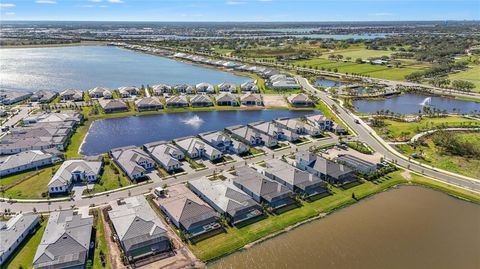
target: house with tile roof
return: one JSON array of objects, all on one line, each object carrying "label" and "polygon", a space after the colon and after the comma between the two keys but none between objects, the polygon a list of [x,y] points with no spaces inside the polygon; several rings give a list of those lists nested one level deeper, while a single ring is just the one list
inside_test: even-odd
[{"label": "house with tile roof", "polygon": [[43,151],[37,150],[32,150],[28,151],[25,151],[15,154],[3,156],[0,157],[0,176],[4,177],[8,175],[20,173],[24,171],[32,170],[52,165],[55,161],[59,161],[60,159],[52,154]]},{"label": "house with tile roof", "polygon": [[127,147],[115,148],[109,151],[110,155],[114,161],[132,181],[145,177],[148,172],[152,171],[155,167],[155,163],[149,154],[137,147],[133,146],[125,146]]},{"label": "house with tile roof", "polygon": [[195,88],[198,93],[215,93],[215,91],[214,86],[208,83],[204,82],[197,84]]},{"label": "house with tile roof", "polygon": [[227,92],[221,92],[220,94],[215,97],[217,105],[220,106],[236,106],[239,104],[237,100],[237,96],[234,94]]},{"label": "house with tile roof", "polygon": [[184,159],[184,153],[174,145],[172,143],[164,141],[159,141],[161,142],[156,142],[145,144],[144,148],[157,163],[168,172],[174,171],[180,169],[181,169],[181,164],[180,160]]},{"label": "house with tile roof", "polygon": [[205,94],[196,94],[190,98],[190,102],[192,107],[206,107],[213,106],[214,104],[209,96]]},{"label": "house with tile roof", "polygon": [[19,245],[27,238],[29,234],[33,233],[38,225],[39,221],[39,215],[35,213],[21,213],[12,217],[6,221],[0,221],[0,237],[1,241],[0,248],[0,264],[4,264],[9,258],[16,250]]},{"label": "house with tile roof", "polygon": [[161,210],[176,227],[186,232],[188,238],[195,237],[217,230],[222,227],[219,222],[217,213],[204,201],[196,195],[184,184],[178,184],[173,186],[169,186],[167,190],[167,196],[159,198],[158,202]]},{"label": "house with tile roof", "polygon": [[112,113],[123,112],[128,111],[128,107],[126,103],[124,101],[117,99],[100,99],[98,102],[105,113]]},{"label": "house with tile roof", "polygon": [[102,161],[71,160],[66,160],[68,161],[63,162],[59,169],[57,170],[48,184],[48,190],[50,194],[58,193],[62,193],[69,192],[71,188],[73,183],[86,181],[89,182],[95,182],[100,174],[102,167]]},{"label": "house with tile roof", "polygon": [[191,190],[218,212],[226,217],[231,225],[241,225],[247,222],[250,222],[264,215],[263,214],[261,206],[256,202],[247,194],[234,185],[230,180],[210,180],[206,178],[202,178],[194,180],[186,182]]},{"label": "house with tile roof", "polygon": [[237,154],[241,154],[246,152],[249,148],[243,143],[239,141],[233,139],[226,133],[222,131],[214,131],[210,132],[207,132],[199,134],[199,137],[209,144],[217,149],[222,152],[227,153],[229,152]]},{"label": "house with tile roof", "polygon": [[85,268],[92,243],[91,238],[93,223],[93,216],[87,215],[83,212],[77,211],[69,210],[54,211],[50,212],[49,219],[41,240],[34,257],[33,262],[33,269],[66,268]]},{"label": "house with tile roof", "polygon": [[222,158],[223,156],[222,152],[211,146],[197,137],[190,136],[190,137],[179,138],[174,140],[175,145],[181,150],[188,156],[192,159],[202,158],[206,158],[210,160],[216,160]]},{"label": "house with tile roof", "polygon": [[138,111],[151,111],[158,110],[163,108],[163,105],[157,97],[146,97],[142,98],[135,100],[135,105]]},{"label": "house with tile roof", "polygon": [[166,106],[170,108],[176,108],[187,107],[190,105],[186,96],[178,95],[174,95],[167,99],[166,100]]},{"label": "house with tile roof", "polygon": [[139,196],[129,197],[122,200],[114,201],[110,202],[111,210],[107,212],[122,250],[124,254],[130,262],[136,261],[170,251],[172,247],[170,243],[170,239],[167,235],[167,226],[161,221],[159,217],[150,206],[144,196]]},{"label": "house with tile roof", "polygon": [[319,177],[323,180],[333,184],[343,184],[355,181],[355,171],[349,167],[343,164],[336,163],[323,157],[313,153],[305,151],[299,151],[296,155],[296,166],[300,169],[307,171]]}]

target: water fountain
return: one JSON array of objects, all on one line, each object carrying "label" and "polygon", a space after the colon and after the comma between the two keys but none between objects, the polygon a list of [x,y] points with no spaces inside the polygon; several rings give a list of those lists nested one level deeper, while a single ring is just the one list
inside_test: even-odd
[{"label": "water fountain", "polygon": [[194,127],[197,128],[205,121],[198,116],[199,115],[195,115],[189,118],[183,119],[182,122],[186,124]]},{"label": "water fountain", "polygon": [[430,106],[431,102],[431,97],[428,97],[424,99],[420,104],[422,106]]}]

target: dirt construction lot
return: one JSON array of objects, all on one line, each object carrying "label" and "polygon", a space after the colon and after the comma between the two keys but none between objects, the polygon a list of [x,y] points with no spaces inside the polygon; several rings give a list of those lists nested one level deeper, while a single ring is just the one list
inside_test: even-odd
[{"label": "dirt construction lot", "polygon": [[288,104],[286,100],[284,95],[274,95],[267,94],[263,95],[263,100],[265,107],[283,107],[288,108]]}]

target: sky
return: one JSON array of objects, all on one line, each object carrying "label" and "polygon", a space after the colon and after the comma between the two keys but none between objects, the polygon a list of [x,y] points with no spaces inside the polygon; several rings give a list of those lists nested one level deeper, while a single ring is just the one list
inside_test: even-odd
[{"label": "sky", "polygon": [[50,20],[73,21],[359,21],[440,20],[480,20],[480,0],[296,0],[161,0],[0,0],[0,20]]}]

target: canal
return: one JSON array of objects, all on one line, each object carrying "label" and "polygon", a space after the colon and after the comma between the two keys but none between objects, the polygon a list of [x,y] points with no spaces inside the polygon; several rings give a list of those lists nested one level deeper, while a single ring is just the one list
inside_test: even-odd
[{"label": "canal", "polygon": [[85,155],[95,155],[107,152],[113,148],[134,145],[140,146],[146,143],[163,140],[167,141],[186,136],[196,135],[205,131],[223,130],[225,127],[242,124],[242,125],[258,121],[269,121],[277,118],[284,117],[297,118],[308,114],[319,113],[314,111],[272,110],[240,110],[236,111],[215,111],[193,112],[165,113],[150,115],[133,116],[117,118],[101,119],[93,122],[81,148],[81,153]]},{"label": "canal", "polygon": [[421,187],[404,186],[377,195],[347,208],[342,209],[323,219],[314,221],[241,252],[228,256],[210,265],[210,269],[242,269],[325,268],[388,269],[421,268],[446,268],[480,269],[480,206],[451,197],[443,193]]},{"label": "canal", "polygon": [[76,46],[72,47],[30,48],[0,49],[0,89],[27,91],[46,90],[61,91],[68,88],[74,88],[82,90],[87,90],[97,86],[116,88],[123,86],[133,86],[162,84],[196,84],[202,82],[217,84],[228,82],[239,84],[249,80],[250,78],[209,68],[197,66],[162,57],[155,56],[123,49],[111,46]]}]

